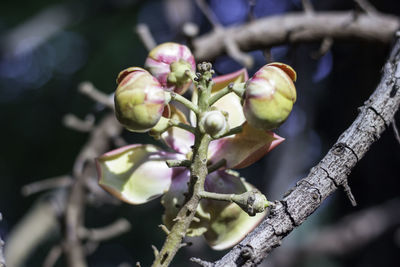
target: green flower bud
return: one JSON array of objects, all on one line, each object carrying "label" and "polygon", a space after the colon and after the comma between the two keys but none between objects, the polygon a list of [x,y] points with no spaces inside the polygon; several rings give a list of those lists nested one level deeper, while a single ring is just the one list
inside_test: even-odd
[{"label": "green flower bud", "polygon": [[138,67],[132,67],[122,71],[118,76],[117,81],[118,86],[115,95],[115,108],[116,116],[120,123],[124,125],[126,129],[135,132],[145,132],[149,130],[157,124],[161,117],[165,106],[165,94],[163,89],[160,84],[150,73],[143,69]]},{"label": "green flower bud", "polygon": [[288,117],[296,100],[296,90],[293,83],[296,79],[296,72],[288,65],[281,63],[270,63],[258,70],[252,78],[246,82],[245,89],[245,99],[243,109],[246,118],[250,125],[256,128],[267,130],[270,130],[279,127]]},{"label": "green flower bud", "polygon": [[167,42],[157,46],[150,51],[145,63],[145,67],[153,76],[157,78],[161,85],[178,94],[183,94],[189,87],[191,83],[190,76],[187,75],[187,71],[195,72],[196,67],[194,58],[189,48],[183,45],[177,43]]},{"label": "green flower bud", "polygon": [[200,130],[205,133],[209,134],[212,138],[217,138],[221,136],[229,131],[229,126],[227,120],[227,114],[225,115],[220,111],[216,110],[212,110],[212,111],[205,112],[201,117],[199,122]]}]

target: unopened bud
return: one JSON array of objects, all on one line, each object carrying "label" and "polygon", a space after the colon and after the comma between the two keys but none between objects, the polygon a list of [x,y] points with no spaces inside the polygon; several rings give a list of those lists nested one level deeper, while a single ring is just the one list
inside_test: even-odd
[{"label": "unopened bud", "polygon": [[260,192],[256,189],[252,189],[252,190],[246,192],[239,195],[234,195],[232,199],[232,201],[239,205],[241,208],[251,216],[255,216],[258,213],[260,213],[264,211],[269,205],[269,203],[266,197]]},{"label": "unopened bud", "polygon": [[118,86],[114,96],[115,104],[115,108],[116,116],[120,123],[124,125],[129,130],[135,132],[145,132],[149,130],[157,124],[161,117],[165,106],[165,93],[159,82],[147,71],[138,67],[131,67],[120,72],[117,81]]},{"label": "unopened bud", "polygon": [[212,138],[217,138],[221,136],[229,131],[229,126],[227,121],[227,117],[220,111],[216,110],[212,110],[207,112],[201,116],[199,124],[200,126],[200,130],[205,133],[209,134]]},{"label": "unopened bud", "polygon": [[296,100],[296,90],[293,83],[296,79],[296,72],[288,65],[281,63],[270,63],[258,70],[252,78],[248,80],[245,86],[245,99],[243,107],[244,113],[247,120],[253,127],[266,130],[270,130],[279,127],[288,117]]},{"label": "unopened bud", "polygon": [[152,75],[156,77],[162,86],[179,94],[183,94],[189,87],[191,83],[191,80],[186,71],[195,71],[195,63],[194,58],[189,48],[184,45],[170,42],[159,45],[151,50],[146,60],[145,65]]}]

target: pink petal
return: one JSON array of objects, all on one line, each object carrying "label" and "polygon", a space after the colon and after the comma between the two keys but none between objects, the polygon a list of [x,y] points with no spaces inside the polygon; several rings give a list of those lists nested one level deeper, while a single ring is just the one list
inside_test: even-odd
[{"label": "pink petal", "polygon": [[243,168],[248,166],[257,161],[267,153],[285,140],[273,132],[260,130],[254,128],[247,123],[243,124],[243,131],[238,134],[213,141],[210,145],[209,153],[209,157],[212,162],[216,162],[222,159],[226,159],[227,163],[226,168]]}]

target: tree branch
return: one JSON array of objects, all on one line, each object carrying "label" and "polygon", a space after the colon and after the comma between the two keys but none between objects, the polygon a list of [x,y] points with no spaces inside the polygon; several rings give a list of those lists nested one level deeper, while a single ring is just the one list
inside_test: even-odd
[{"label": "tree branch", "polygon": [[219,55],[227,51],[224,41],[229,36],[238,46],[241,51],[249,51],[284,44],[293,44],[303,42],[319,42],[328,37],[334,40],[356,40],[383,43],[390,43],[393,35],[400,26],[400,21],[398,17],[380,14],[374,15],[360,14],[356,18],[351,10],[344,12],[317,12],[310,16],[304,12],[290,13],[283,15],[267,17],[239,26],[226,27],[223,32],[214,31],[199,37],[193,40],[193,44],[196,58],[199,61],[215,59]]},{"label": "tree branch", "polygon": [[[4,243],[2,239],[1,238],[0,236],[0,267],[5,267],[6,265],[5,266],[5,261],[3,251]],[[2,219],[2,214],[0,212],[0,223]]]},{"label": "tree branch", "polygon": [[366,246],[381,236],[400,224],[400,199],[396,198],[382,204],[353,213],[345,217],[332,225],[326,227],[321,230],[314,231],[309,239],[301,245],[292,248],[288,248],[281,250],[277,250],[272,256],[267,266],[275,266],[286,267],[299,265],[300,261],[302,261],[322,255],[339,256],[347,255],[352,252]]},{"label": "tree branch", "polygon": [[319,164],[312,168],[308,176],[298,182],[284,197],[281,201],[277,201],[269,216],[239,244],[235,247],[221,259],[215,262],[213,266],[254,266],[260,263],[270,252],[274,248],[280,245],[282,239],[308,218],[321,204],[328,196],[345,183],[352,169],[365,154],[373,143],[378,140],[382,132],[388,127],[400,105],[400,93],[398,89],[394,94],[392,90],[400,85],[400,41],[397,40],[388,61],[384,67],[383,76],[375,91],[360,109],[360,113],[352,124],[339,138]]}]

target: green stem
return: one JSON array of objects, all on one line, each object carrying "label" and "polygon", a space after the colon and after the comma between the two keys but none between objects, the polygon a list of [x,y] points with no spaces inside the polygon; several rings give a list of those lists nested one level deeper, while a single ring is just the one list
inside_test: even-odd
[{"label": "green stem", "polygon": [[241,132],[242,132],[243,128],[241,125],[236,127],[235,127],[231,129],[225,134],[219,137],[220,138],[221,138],[235,134],[237,134]]},{"label": "green stem", "polygon": [[176,120],[172,120],[172,118],[169,122],[169,125],[172,126],[180,128],[190,132],[194,134],[195,134],[196,130],[197,129],[187,124],[180,122]]},{"label": "green stem", "polygon": [[[199,130],[185,124],[181,125],[177,124],[178,127],[185,125],[186,130],[194,130],[193,132],[195,136],[195,143],[193,147],[193,156],[190,168],[190,178],[188,192],[186,196],[186,202],[179,212],[175,219],[175,223],[167,236],[166,240],[161,250],[155,259],[152,265],[154,267],[165,267],[169,265],[176,253],[182,245],[182,240],[185,236],[189,227],[195,216],[201,198],[199,195],[201,191],[204,191],[204,184],[208,171],[207,166],[208,146],[212,139],[208,134],[201,134]],[[208,110],[209,107],[208,102],[211,92],[212,82],[212,72],[210,63],[201,63],[198,68],[201,74],[197,82],[199,90],[198,109],[197,115],[200,115]]]},{"label": "green stem", "polygon": [[207,175],[208,171],[206,166],[208,146],[211,140],[210,135],[204,135],[199,138],[198,144],[198,148],[195,152],[193,162],[190,168],[191,174],[189,190],[188,196],[189,196],[188,200],[179,212],[175,220],[176,221],[169,233],[163,246],[153,263],[152,267],[158,267],[160,266],[165,267],[169,265],[178,250],[181,246],[182,239],[184,238],[189,227],[195,215],[200,199],[199,192],[203,191],[205,179]]},{"label": "green stem", "polygon": [[225,194],[210,192],[205,191],[201,191],[199,194],[201,198],[216,200],[222,201],[233,202],[233,197],[234,199],[235,194]]},{"label": "green stem", "polygon": [[222,159],[220,160],[214,164],[212,164],[212,165],[208,167],[208,173],[211,173],[226,165],[226,159]]},{"label": "green stem", "polygon": [[169,92],[171,101],[172,100],[174,100],[182,104],[189,109],[193,111],[196,115],[199,114],[199,109],[197,105],[196,105],[192,102],[186,98],[180,95],[173,92]]},{"label": "green stem", "polygon": [[167,160],[166,163],[167,164],[169,168],[178,167],[190,167],[191,163],[191,161],[189,160]]},{"label": "green stem", "polygon": [[208,99],[209,106],[211,106],[220,99],[224,96],[232,92],[233,92],[241,98],[243,98],[242,97],[244,93],[244,87],[245,83],[233,84],[235,83],[230,83],[229,85],[218,91],[218,92],[211,96],[209,100]]}]

